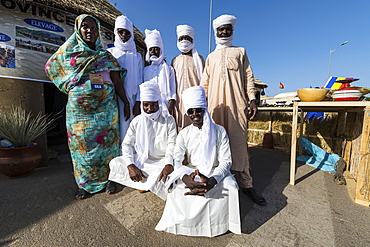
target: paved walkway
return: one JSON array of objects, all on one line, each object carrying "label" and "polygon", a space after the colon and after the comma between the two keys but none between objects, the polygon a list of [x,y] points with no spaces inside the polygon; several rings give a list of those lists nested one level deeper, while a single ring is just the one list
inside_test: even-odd
[{"label": "paved walkway", "polygon": [[177,236],[153,230],[164,207],[164,202],[151,193],[140,194],[135,190],[120,186],[118,192],[110,196],[100,193],[82,201],[75,200],[73,196],[76,186],[73,178],[71,161],[65,144],[52,146],[59,152],[58,158],[50,160],[49,168],[39,168],[27,177],[16,179],[9,179],[0,174],[0,246],[370,246],[370,208],[355,204],[348,194],[348,186],[339,186],[334,183],[330,174],[317,170],[306,165],[299,166],[297,172],[298,183],[294,186],[289,185],[289,154],[280,151],[263,149],[255,147],[250,149],[253,168],[252,172],[255,186],[264,196],[269,204],[264,207],[256,205],[244,194],[240,194],[240,202],[243,234],[239,235],[229,233],[213,238]]}]

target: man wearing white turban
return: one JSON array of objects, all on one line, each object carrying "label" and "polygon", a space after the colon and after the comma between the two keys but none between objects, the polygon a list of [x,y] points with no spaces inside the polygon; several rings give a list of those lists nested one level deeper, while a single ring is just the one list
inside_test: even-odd
[{"label": "man wearing white turban", "polygon": [[[237,234],[241,234],[238,191],[238,184],[230,173],[231,159],[228,137],[225,129],[221,126],[213,123],[208,111],[204,89],[200,86],[195,86],[185,90],[181,96],[187,113],[193,123],[180,131],[176,140],[174,155],[175,171],[169,175],[165,185],[165,189],[174,189],[168,194],[165,208],[161,219],[157,225],[156,230],[180,235],[213,237],[229,231]],[[188,165],[183,165],[185,153],[188,158]]]},{"label": "man wearing white turban", "polygon": [[[250,167],[247,139],[247,124],[248,114],[250,119],[254,118],[257,112],[257,107],[255,98],[256,90],[254,86],[254,76],[245,49],[241,47],[232,46],[234,27],[237,20],[235,16],[229,15],[221,15],[213,21],[213,27],[217,46],[215,50],[208,56],[200,84],[205,88],[208,101],[208,108],[215,123],[222,125],[226,130],[230,139],[230,145],[232,157],[232,165],[231,169],[235,174],[242,191],[246,194],[256,203],[263,206],[267,204],[264,198],[257,193],[253,187],[252,178],[249,171]],[[248,104],[249,102],[250,108],[248,113]]]},{"label": "man wearing white turban", "polygon": [[176,102],[176,92],[175,77],[174,72],[172,67],[168,65],[164,59],[164,47],[162,39],[159,31],[155,29],[151,30],[146,29],[145,34],[146,36],[144,41],[147,47],[146,60],[151,65],[144,67],[144,81],[154,80],[159,86],[161,93],[162,99],[167,107],[170,114],[173,114],[173,110]]},{"label": "man wearing white turban", "polygon": [[[118,98],[120,113],[120,141],[122,142],[125,136],[130,123],[134,116],[140,114],[140,103],[135,101],[139,91],[139,86],[142,82],[142,75],[143,71],[142,56],[136,50],[136,46],[134,40],[134,36],[133,25],[127,17],[122,15],[116,18],[114,32],[115,36],[114,47],[107,50],[118,60],[121,67],[125,68],[128,71],[124,81],[124,87],[129,104],[125,104]],[[126,118],[122,115],[126,107],[130,111],[129,118]]]},{"label": "man wearing white turban", "polygon": [[161,93],[157,83],[153,81],[148,81],[140,85],[141,114],[134,118],[131,123],[122,144],[122,156],[117,157],[110,161],[110,171],[109,180],[143,191],[150,190],[164,200],[167,194],[163,187],[168,175],[173,171],[173,152],[177,133],[175,121],[173,117],[169,115],[166,107],[163,103],[161,97]]},{"label": "man wearing white turban", "polygon": [[177,46],[181,53],[173,59],[171,64],[175,71],[177,92],[178,97],[176,101],[175,112],[175,117],[178,129],[179,130],[191,124],[189,117],[185,113],[182,101],[179,96],[186,89],[193,86],[199,86],[201,77],[203,71],[204,65],[204,58],[198,54],[196,49],[194,40],[195,34],[194,30],[191,26],[187,25],[178,25],[176,29],[177,35]]}]

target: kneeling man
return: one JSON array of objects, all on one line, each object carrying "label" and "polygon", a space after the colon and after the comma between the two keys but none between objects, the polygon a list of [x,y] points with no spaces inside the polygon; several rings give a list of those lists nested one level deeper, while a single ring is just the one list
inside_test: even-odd
[{"label": "kneeling man", "polygon": [[[165,208],[161,219],[155,229],[181,235],[214,237],[229,231],[237,234],[241,234],[238,191],[238,185],[230,172],[231,162],[231,156],[228,137],[225,129],[221,126],[213,123],[208,112],[204,88],[200,86],[195,86],[185,90],[182,96],[183,102],[192,124],[180,131],[176,140],[174,155],[175,171],[168,176],[166,183],[166,188],[174,187],[172,191],[168,194]],[[188,166],[182,165],[185,154],[188,160]]]},{"label": "kneeling man", "polygon": [[111,160],[109,180],[140,190],[150,190],[165,201],[166,193],[163,188],[164,182],[169,174],[173,171],[173,153],[177,132],[174,118],[168,112],[167,107],[162,103],[160,90],[157,83],[152,81],[147,81],[140,85],[141,114],[134,118],[130,124],[126,135],[122,143],[122,155]]}]

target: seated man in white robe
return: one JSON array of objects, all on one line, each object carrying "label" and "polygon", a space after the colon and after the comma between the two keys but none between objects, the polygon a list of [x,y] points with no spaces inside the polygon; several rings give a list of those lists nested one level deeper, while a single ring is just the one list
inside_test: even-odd
[{"label": "seated man in white robe", "polygon": [[122,156],[117,157],[110,161],[110,171],[109,180],[119,183],[123,185],[143,191],[151,191],[164,200],[167,194],[163,188],[164,183],[169,175],[173,170],[173,153],[177,132],[174,118],[168,113],[167,108],[162,102],[159,88],[157,82],[149,81],[140,85],[141,114],[134,118],[130,124],[128,131],[122,143]]},{"label": "seated man in white robe", "polygon": [[[175,171],[169,175],[165,185],[166,189],[173,187],[172,191],[168,194],[165,208],[161,219],[155,229],[159,231],[164,231],[175,234],[193,236],[202,236],[213,237],[229,231],[237,234],[241,233],[239,206],[238,187],[236,181],[230,172],[231,162],[231,156],[228,137],[225,129],[221,126],[213,123],[208,112],[204,88],[200,86],[195,86],[185,90],[182,96],[183,102],[192,124],[180,131],[176,140],[174,155]],[[186,153],[189,165],[182,165]]]}]

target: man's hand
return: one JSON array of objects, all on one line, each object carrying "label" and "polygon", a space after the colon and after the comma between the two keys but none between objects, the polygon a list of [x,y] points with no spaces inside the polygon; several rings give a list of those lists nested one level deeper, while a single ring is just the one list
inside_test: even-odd
[{"label": "man's hand", "polygon": [[136,102],[133,108],[133,114],[135,117],[141,113],[140,106],[141,102],[140,101],[136,101]]},{"label": "man's hand", "polygon": [[127,168],[129,172],[130,179],[135,182],[137,182],[141,181],[145,178],[147,178],[142,172],[142,171],[133,164],[130,164]]},{"label": "man's hand", "polygon": [[174,99],[170,99],[168,105],[168,111],[172,116],[173,114],[173,112],[176,102]]},{"label": "man's hand", "polygon": [[185,174],[182,179],[182,180],[185,184],[186,185],[185,188],[189,188],[191,190],[195,188],[203,188],[207,184],[203,182],[198,182],[194,180],[196,175],[196,173],[194,172],[189,175],[187,175]]},{"label": "man's hand", "polygon": [[251,117],[248,119],[252,120],[254,119],[258,111],[256,101],[254,100],[253,99],[250,103],[248,115]]},{"label": "man's hand", "polygon": [[167,164],[162,170],[157,181],[159,182],[162,179],[163,182],[166,182],[167,177],[170,173],[174,172],[172,171],[174,170],[172,165],[171,164]]},{"label": "man's hand", "polygon": [[[197,187],[189,188],[191,187],[187,186],[184,188],[188,188],[192,191],[185,193],[185,195],[192,195],[205,196],[205,194],[213,188],[217,183],[216,179],[213,177],[211,177],[209,178],[200,173],[199,170],[196,170],[196,171],[188,176],[192,179],[193,183],[197,183]],[[194,180],[195,176],[199,176],[201,181],[202,182],[195,182]],[[186,184],[186,182],[184,180],[185,175],[183,178],[184,183]],[[187,177],[186,180],[188,179]],[[202,185],[199,184],[204,184]]]},{"label": "man's hand", "polygon": [[131,114],[130,110],[130,106],[129,104],[125,104],[124,107],[123,114],[124,112],[125,121],[129,121],[127,120],[129,119]]}]

